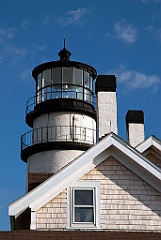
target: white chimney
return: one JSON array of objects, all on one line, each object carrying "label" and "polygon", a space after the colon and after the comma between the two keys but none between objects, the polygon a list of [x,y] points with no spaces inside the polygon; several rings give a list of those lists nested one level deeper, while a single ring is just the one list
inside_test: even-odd
[{"label": "white chimney", "polygon": [[126,119],[127,137],[128,143],[134,147],[135,147],[139,144],[144,141],[145,138],[144,133],[144,115],[143,111],[133,110],[129,110],[126,115]]},{"label": "white chimney", "polygon": [[96,111],[97,117],[97,140],[98,140],[103,136],[113,131],[116,135],[118,131],[117,128],[117,109],[116,90],[116,79],[115,75],[98,75],[97,79],[96,80],[96,87],[97,103],[97,107]]}]

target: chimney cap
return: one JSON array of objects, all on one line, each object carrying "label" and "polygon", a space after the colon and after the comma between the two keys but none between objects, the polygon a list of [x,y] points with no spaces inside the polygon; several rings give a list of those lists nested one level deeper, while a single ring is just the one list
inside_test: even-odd
[{"label": "chimney cap", "polygon": [[127,114],[126,115],[126,125],[128,125],[128,123],[133,123],[144,124],[144,112],[141,110],[128,110]]},{"label": "chimney cap", "polygon": [[98,75],[97,79],[96,80],[96,95],[99,92],[116,92],[116,76],[114,75]]}]

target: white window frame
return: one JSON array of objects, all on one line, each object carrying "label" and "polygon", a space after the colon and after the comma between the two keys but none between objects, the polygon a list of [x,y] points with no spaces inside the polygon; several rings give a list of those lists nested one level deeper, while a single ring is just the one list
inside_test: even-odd
[{"label": "white window frame", "polygon": [[[98,181],[78,181],[68,188],[67,196],[68,202],[68,223],[67,228],[72,229],[94,229],[92,228],[99,229],[100,227],[100,182]],[[74,194],[74,190],[93,190],[93,204],[94,218],[94,222],[74,222],[74,200],[73,198]],[[87,206],[88,208],[88,205]]]},{"label": "white window frame", "polygon": [[[95,190],[96,189],[92,188],[87,187],[89,188],[75,187],[73,188],[72,189],[72,210],[71,208],[72,212],[72,220],[73,224],[88,224],[86,223],[90,224],[95,225]],[[84,222],[76,221],[75,216],[75,209],[78,207],[82,207],[87,209],[92,208],[93,218],[94,221],[92,222]],[[84,204],[80,205],[82,204],[79,205],[75,203],[75,191],[89,191],[87,190],[92,191],[92,194],[93,204],[89,205],[82,205]]]}]

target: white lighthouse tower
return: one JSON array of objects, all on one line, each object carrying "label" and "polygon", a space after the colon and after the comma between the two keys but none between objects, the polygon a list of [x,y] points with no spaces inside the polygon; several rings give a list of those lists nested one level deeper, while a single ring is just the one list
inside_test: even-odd
[{"label": "white lighthouse tower", "polygon": [[60,60],[44,63],[34,68],[32,75],[36,82],[36,92],[35,96],[29,99],[26,105],[26,123],[33,129],[22,135],[21,142],[21,159],[27,163],[27,181],[28,191],[29,191],[36,186],[58,171],[75,158],[92,146],[96,141],[96,113],[94,105],[94,96],[93,81],[95,80],[97,73],[93,67],[83,63],[74,61],[70,61],[70,57],[71,53],[66,49],[64,41],[64,48],[59,52]]}]

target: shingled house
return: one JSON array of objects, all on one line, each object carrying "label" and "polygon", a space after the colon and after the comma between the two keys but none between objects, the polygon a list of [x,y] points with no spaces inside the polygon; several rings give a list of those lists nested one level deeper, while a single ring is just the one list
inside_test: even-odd
[{"label": "shingled house", "polygon": [[[27,230],[18,232],[36,237],[32,239],[40,239],[40,232],[47,240],[50,234],[51,239],[71,239],[74,235],[78,239],[113,239],[117,237],[121,239],[134,239],[140,235],[140,239],[161,239],[161,141],[154,136],[145,139],[144,128],[144,111],[128,110],[126,117],[127,141],[122,140],[118,135],[117,118],[116,77],[112,75],[98,75],[94,68],[86,64],[69,60],[71,54],[65,47],[59,52],[60,60],[41,64],[33,70],[32,75],[36,82],[36,95],[27,102],[26,109],[26,123],[33,129],[22,136],[21,141],[21,159],[27,163],[27,194],[9,205],[9,214],[11,221],[11,233],[5,234],[17,233],[17,230]],[[96,79],[95,90],[93,85]],[[94,96],[96,92],[96,101]]]}]

